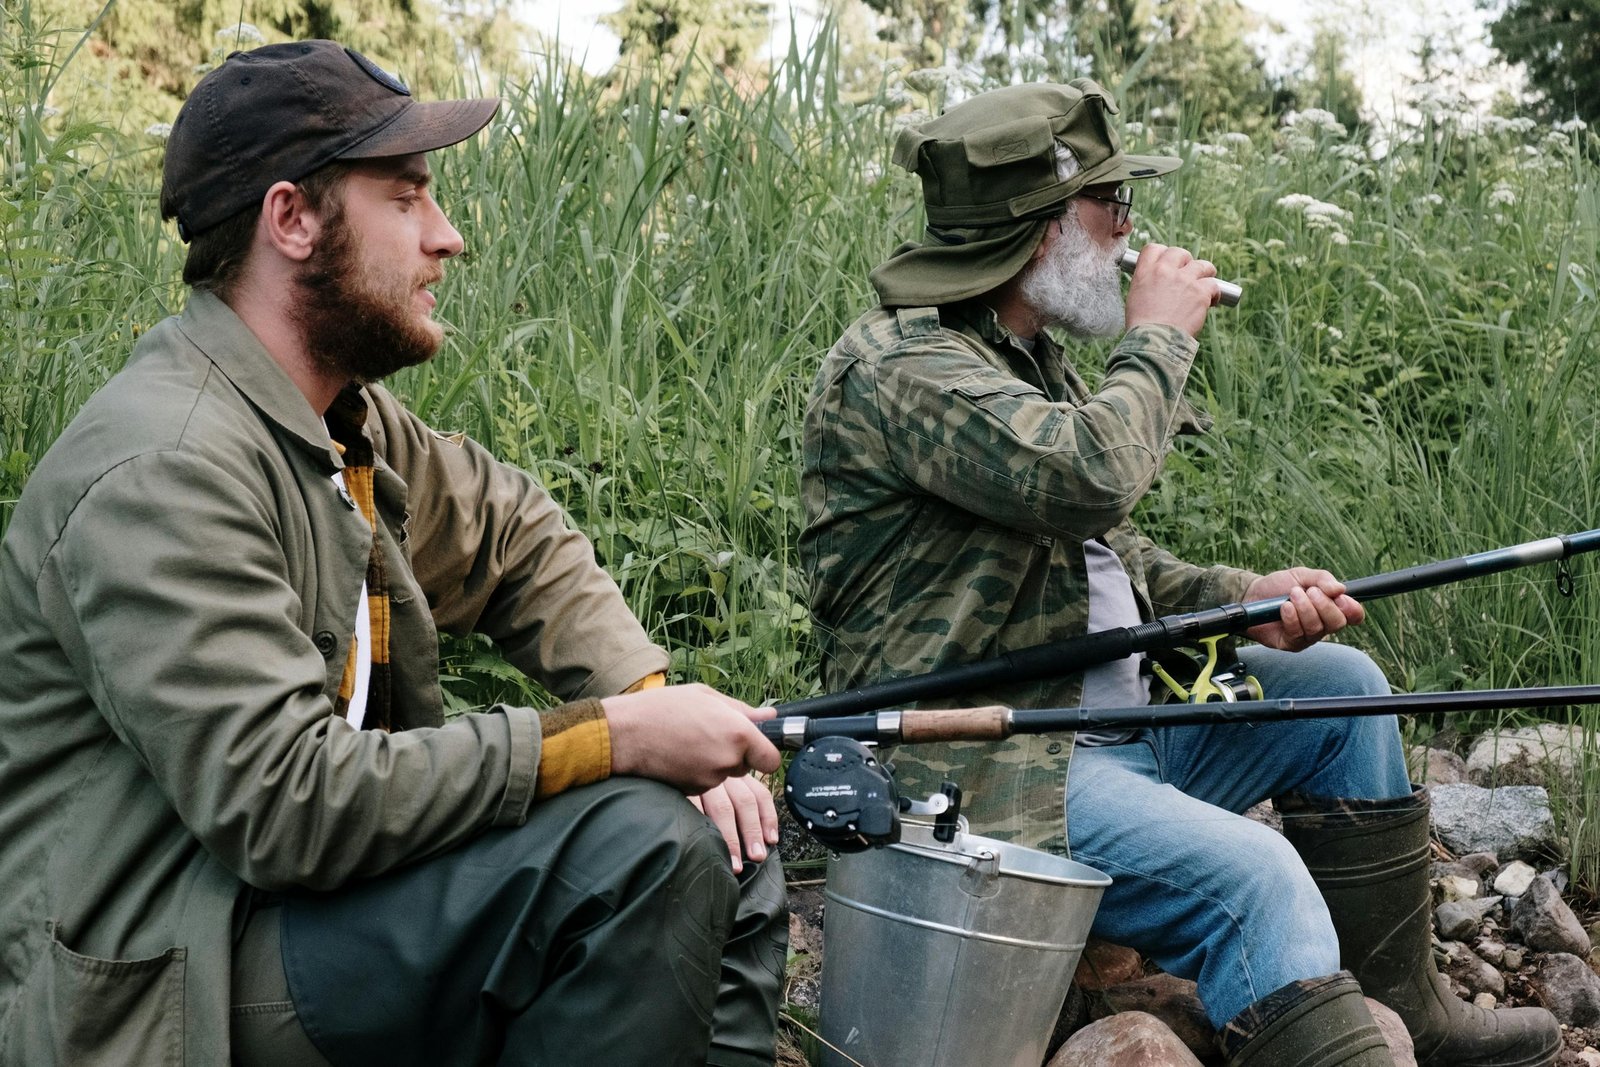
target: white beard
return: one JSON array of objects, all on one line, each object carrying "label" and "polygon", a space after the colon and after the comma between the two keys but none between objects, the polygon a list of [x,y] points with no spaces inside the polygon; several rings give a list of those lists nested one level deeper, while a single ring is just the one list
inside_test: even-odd
[{"label": "white beard", "polygon": [[1028,267],[1019,284],[1018,294],[1041,318],[1045,326],[1060,326],[1076,338],[1113,336],[1122,330],[1125,318],[1119,263],[1128,242],[1120,237],[1109,251],[1096,243],[1078,224],[1073,211],[1060,222],[1061,230],[1046,256]]}]

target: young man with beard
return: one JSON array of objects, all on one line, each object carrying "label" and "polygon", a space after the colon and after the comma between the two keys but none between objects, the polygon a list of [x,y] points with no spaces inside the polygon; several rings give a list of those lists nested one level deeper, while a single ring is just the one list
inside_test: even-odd
[{"label": "young man with beard", "polygon": [[[779,755],[752,723],[763,714],[704,686],[661,686],[667,662],[543,488],[467,439],[433,433],[375,381],[434,355],[442,340],[431,289],[463,244],[432,197],[426,153],[469,137],[490,121],[496,100],[417,103],[393,76],[330,41],[308,41],[235,54],[200,82],[178,116],[166,154],[161,205],[190,246],[188,307],[141,339],[129,363],[66,428],[25,488],[0,554],[0,1064],[169,1064],[770,1064],[786,933],[771,795],[747,773],[777,768]],[[444,721],[436,629],[489,634],[512,662],[570,702],[546,713],[505,706]]]},{"label": "young man with beard", "polygon": [[[1124,304],[1118,264],[1130,230],[1131,184],[1175,169],[1178,160],[1122,154],[1107,93],[1084,78],[1066,85],[1017,86],[985,93],[900,136],[894,162],[920,176],[928,221],[925,243],[904,245],[870,277],[881,303],[854,323],[822,362],[806,414],[802,488],[808,521],[799,546],[810,577],[827,689],[843,689],[1220,603],[1287,596],[1280,622],[1253,629],[1242,659],[1272,697],[1388,692],[1383,674],[1359,651],[1319,641],[1364,615],[1329,572],[1298,567],[1267,574],[1184,563],[1142,536],[1128,520],[1177,434],[1201,432],[1206,422],[1181,397],[1216,290],[1212,265],[1178,248],[1146,245]],[[1017,737],[998,747],[973,744],[904,747],[894,757],[903,790],[924,796],[950,775],[964,786],[973,830],[1072,855],[1113,877],[1093,923],[1096,936],[1136,948],[1171,973],[1194,980],[1231,1065],[1392,1064],[1362,992],[1399,1012],[1426,1067],[1526,1067],[1553,1062],[1560,1044],[1555,1019],[1541,1009],[1486,1012],[1456,999],[1432,965],[1426,793],[1409,784],[1395,719],[1381,718]],[[1072,676],[963,696],[962,704],[1134,706],[1148,702],[1149,684],[1133,658]],[[1092,393],[1046,329],[1087,337],[1123,334]],[[1270,797],[1284,815],[1284,835],[1242,817],[1242,811]]]}]

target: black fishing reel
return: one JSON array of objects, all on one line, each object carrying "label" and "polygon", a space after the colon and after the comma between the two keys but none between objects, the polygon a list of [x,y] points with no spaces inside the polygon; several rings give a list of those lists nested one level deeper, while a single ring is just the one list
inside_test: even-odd
[{"label": "black fishing reel", "polygon": [[805,745],[791,760],[785,776],[785,801],[796,821],[824,846],[837,853],[854,853],[899,842],[901,812],[934,816],[934,837],[942,842],[952,840],[958,824],[962,790],[952,782],[944,782],[939,793],[920,803],[898,796],[891,768],[878,760],[873,747],[854,739],[841,736],[826,736]]},{"label": "black fishing reel", "polygon": [[866,744],[847,737],[827,736],[807,744],[791,760],[785,776],[785,800],[796,821],[826,847],[835,852],[850,853],[897,842],[900,836],[899,800],[892,775]]}]

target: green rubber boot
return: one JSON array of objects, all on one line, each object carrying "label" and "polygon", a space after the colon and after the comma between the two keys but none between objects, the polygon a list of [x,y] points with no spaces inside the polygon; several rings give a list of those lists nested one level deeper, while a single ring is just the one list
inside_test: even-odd
[{"label": "green rubber boot", "polygon": [[1217,1037],[1230,1067],[1394,1067],[1394,1060],[1366,1005],[1361,988],[1348,971],[1342,971],[1330,976],[1291,983],[1245,1009],[1225,1026]]},{"label": "green rubber boot", "polygon": [[1431,935],[1432,913],[1429,885],[1429,807],[1426,789],[1418,788],[1411,796],[1381,801],[1310,798],[1296,795],[1275,801],[1284,821],[1284,833],[1302,857],[1328,905],[1340,943],[1342,963],[1353,973],[1367,995],[1399,1013],[1413,1039],[1419,1067],[1550,1067],[1562,1047],[1558,1023],[1546,1009],[1532,1007],[1486,1010],[1458,999],[1434,966]]}]

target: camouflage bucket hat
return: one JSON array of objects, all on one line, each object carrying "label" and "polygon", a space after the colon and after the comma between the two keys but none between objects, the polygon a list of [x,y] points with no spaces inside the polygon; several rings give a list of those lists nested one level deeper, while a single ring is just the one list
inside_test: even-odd
[{"label": "camouflage bucket hat", "polygon": [[[1038,244],[1050,219],[1059,214],[1067,201],[1087,186],[1154,177],[1176,170],[1181,159],[1124,154],[1110,117],[1118,113],[1113,99],[1091,79],[1075,79],[1069,83],[1012,86],[982,93],[919,127],[903,129],[895,144],[893,163],[920,176],[928,222],[925,244],[907,243],[872,273],[871,280],[884,304],[892,306],[939,304],[970,298],[997,287],[1020,271]],[[1058,177],[1056,153],[1058,147],[1077,161],[1077,171],[1065,181]]]}]

